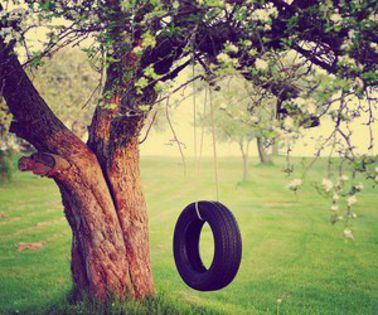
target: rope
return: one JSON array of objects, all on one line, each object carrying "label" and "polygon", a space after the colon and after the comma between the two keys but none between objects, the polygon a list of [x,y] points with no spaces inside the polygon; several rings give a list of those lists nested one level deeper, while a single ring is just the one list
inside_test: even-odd
[{"label": "rope", "polygon": [[[195,170],[195,174],[198,174],[198,167],[197,148],[197,131],[196,114],[197,116],[196,109],[196,95],[195,86],[195,82],[194,80],[192,85],[193,87],[193,126],[194,146],[194,150]],[[194,55],[193,58],[193,64],[192,71],[193,79],[195,76],[195,64]]]},{"label": "rope", "polygon": [[215,126],[214,111],[212,99],[212,93],[211,86],[209,92],[210,108],[210,112],[211,118],[213,147],[214,175],[215,179],[216,193],[216,200],[219,201],[219,189],[218,170],[218,163],[217,154],[216,141]]},{"label": "rope", "polygon": [[[200,169],[200,163],[202,159],[203,149],[204,141],[205,125],[206,124],[202,123],[201,134],[200,145],[199,158],[198,156],[199,167]],[[205,117],[206,117],[206,109],[208,89],[205,88],[204,91],[205,92],[203,106],[203,112],[202,116]]]}]

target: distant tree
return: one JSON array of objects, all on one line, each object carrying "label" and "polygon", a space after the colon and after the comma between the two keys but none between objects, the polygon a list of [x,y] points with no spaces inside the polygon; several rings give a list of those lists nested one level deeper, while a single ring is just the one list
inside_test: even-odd
[{"label": "distant tree", "polygon": [[[212,99],[212,104],[214,111],[214,122],[216,129],[217,137],[220,141],[235,143],[239,146],[243,162],[243,173],[242,180],[246,182],[249,178],[250,142],[256,139],[259,156],[261,163],[266,163],[268,159],[264,141],[270,136],[272,140],[275,134],[272,129],[273,125],[271,121],[274,109],[274,97],[268,98],[260,99],[259,94],[250,90],[254,87],[245,87],[250,84],[243,78],[236,75],[217,83],[221,93],[214,93]],[[201,115],[200,123],[210,131],[212,126],[212,119],[208,103],[207,110],[205,115]],[[256,102],[265,103],[256,106]]]},{"label": "distant tree", "polygon": [[15,136],[9,135],[8,130],[11,120],[11,116],[6,106],[5,102],[0,100],[0,182],[9,181],[11,178],[14,170],[12,158],[13,158],[13,150]]},{"label": "distant tree", "polygon": [[2,99],[0,102],[0,147],[3,148],[6,146],[7,139],[9,126],[11,122],[12,119],[8,109],[4,101]]}]

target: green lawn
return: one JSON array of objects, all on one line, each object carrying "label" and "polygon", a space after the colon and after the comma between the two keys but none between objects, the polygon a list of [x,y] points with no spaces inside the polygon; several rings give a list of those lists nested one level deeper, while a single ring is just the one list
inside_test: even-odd
[{"label": "green lawn", "polygon": [[[196,292],[185,286],[175,269],[171,247],[174,224],[180,212],[188,203],[198,199],[214,199],[213,169],[210,159],[202,162],[199,176],[194,176],[193,166],[189,165],[190,176],[185,177],[178,159],[148,157],[142,160],[142,175],[150,216],[150,231],[153,271],[159,298],[148,302],[148,308],[138,305],[128,308],[131,313],[179,313],[273,314],[378,314],[378,193],[370,184],[365,184],[366,190],[360,195],[356,210],[359,218],[353,222],[356,241],[347,241],[342,236],[343,225],[330,226],[328,219],[330,202],[317,194],[311,183],[316,179],[320,179],[325,175],[323,160],[311,170],[297,202],[292,192],[287,191],[286,185],[289,179],[281,172],[283,160],[278,161],[275,166],[251,165],[251,181],[238,186],[238,181],[241,176],[241,163],[238,158],[221,159],[220,164],[220,200],[233,211],[239,223],[243,240],[243,261],[239,272],[232,285],[220,291],[209,293]],[[58,313],[73,312],[91,313],[84,304],[68,309],[66,298],[71,287],[69,267],[71,238],[69,228],[64,218],[59,194],[52,180],[38,178],[32,175],[18,173],[10,185],[0,185],[0,211],[7,216],[0,219],[0,313],[40,314],[47,311]],[[45,241],[45,245],[41,250],[17,252],[18,242],[36,242]],[[201,248],[208,262],[211,252],[211,233],[206,229]]]}]

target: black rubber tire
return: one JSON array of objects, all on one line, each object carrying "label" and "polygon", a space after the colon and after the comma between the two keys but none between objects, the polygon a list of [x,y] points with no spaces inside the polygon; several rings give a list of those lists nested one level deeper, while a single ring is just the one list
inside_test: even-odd
[{"label": "black rubber tire", "polygon": [[[189,204],[183,211],[179,217],[175,227],[173,242],[173,247],[174,257],[177,269],[184,282],[193,289],[201,291],[211,291],[218,290],[225,287],[233,280],[236,275],[240,265],[242,253],[242,242],[240,233],[237,222],[230,210],[220,203],[213,201],[199,201],[198,206],[201,219],[197,215],[194,203]],[[205,222],[209,224],[213,233],[214,241],[214,255],[212,263],[208,270],[206,269],[200,257],[199,248],[200,233]]]}]

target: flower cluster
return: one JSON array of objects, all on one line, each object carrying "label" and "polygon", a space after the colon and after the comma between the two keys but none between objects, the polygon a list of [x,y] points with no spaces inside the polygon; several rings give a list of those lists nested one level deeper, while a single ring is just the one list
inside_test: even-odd
[{"label": "flower cluster", "polygon": [[364,189],[364,185],[361,183],[358,184],[354,186],[355,190],[359,192],[363,190]]},{"label": "flower cluster", "polygon": [[344,237],[348,239],[354,240],[354,236],[352,230],[349,228],[345,228],[344,231]]},{"label": "flower cluster", "polygon": [[325,191],[325,192],[329,193],[334,187],[333,182],[331,180],[324,178],[322,181],[322,186]]},{"label": "flower cluster", "polygon": [[[349,191],[345,191],[345,187],[346,183],[349,179],[349,177],[345,175],[340,175],[338,179],[334,183],[331,179],[325,178],[323,179],[321,185],[322,190],[326,193],[327,196],[331,196],[332,202],[330,209],[331,213],[330,222],[331,220],[332,225],[341,220],[345,221],[344,237],[353,240],[354,238],[352,230],[350,227],[350,219],[354,219],[357,218],[357,215],[352,209],[357,202],[358,202],[356,194],[360,192],[364,189],[363,183],[354,184]],[[340,205],[340,201],[341,197],[345,197],[346,207],[346,213],[343,217],[340,213],[341,206]]]},{"label": "flower cluster", "polygon": [[348,197],[347,200],[347,205],[349,208],[353,205],[357,203],[357,199],[355,195],[352,195]]},{"label": "flower cluster", "polygon": [[288,189],[289,189],[293,191],[297,191],[303,184],[303,180],[301,179],[293,179],[290,183],[289,181],[288,187],[287,185]]}]

